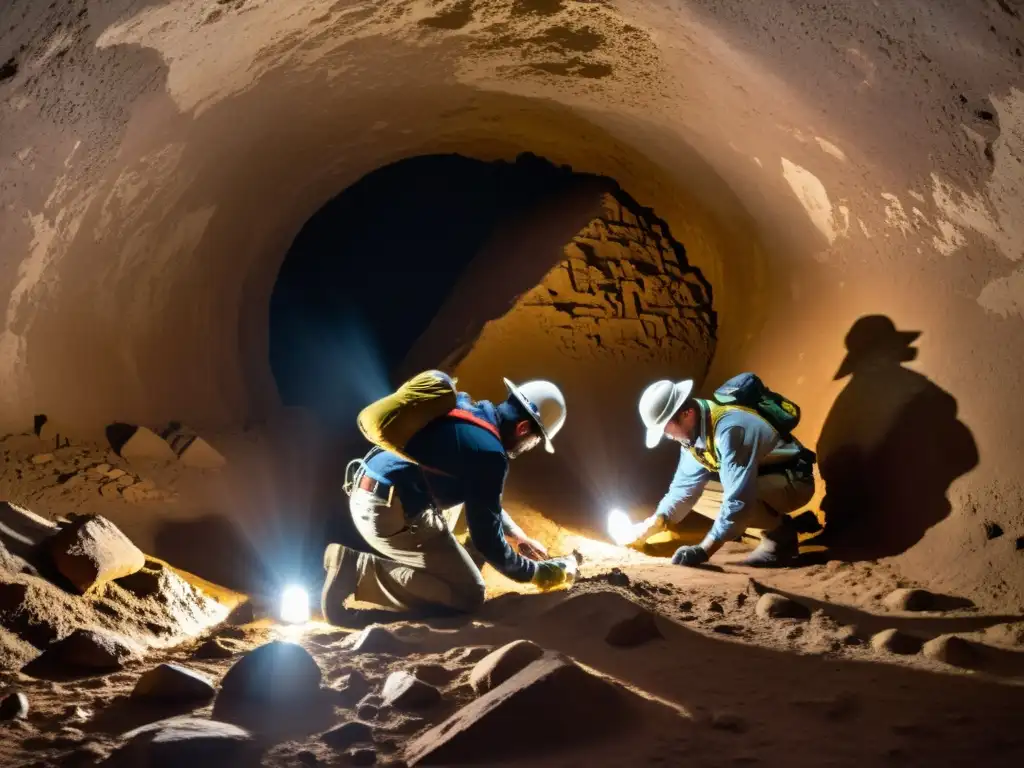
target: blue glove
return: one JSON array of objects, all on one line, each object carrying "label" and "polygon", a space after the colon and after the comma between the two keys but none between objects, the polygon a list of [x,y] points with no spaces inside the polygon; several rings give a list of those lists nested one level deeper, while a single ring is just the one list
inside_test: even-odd
[{"label": "blue glove", "polygon": [[671,561],[673,564],[687,566],[698,566],[708,561],[709,557],[706,551],[700,546],[681,546],[674,554]]}]

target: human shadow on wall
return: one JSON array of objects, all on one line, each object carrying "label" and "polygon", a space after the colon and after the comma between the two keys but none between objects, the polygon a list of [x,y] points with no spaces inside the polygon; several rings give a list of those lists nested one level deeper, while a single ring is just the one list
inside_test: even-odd
[{"label": "human shadow on wall", "polygon": [[824,532],[809,543],[828,545],[831,554],[841,559],[869,559],[900,554],[919,542],[928,530],[948,516],[951,508],[946,494],[953,481],[976,466],[980,457],[971,432],[957,417],[957,400],[926,377],[903,365],[917,358],[917,349],[912,346],[921,334],[915,331],[898,331],[890,317],[875,315],[858,318],[846,336],[847,354],[834,379],[850,378],[825,420],[818,443],[819,468],[827,490],[821,506],[826,519]]}]

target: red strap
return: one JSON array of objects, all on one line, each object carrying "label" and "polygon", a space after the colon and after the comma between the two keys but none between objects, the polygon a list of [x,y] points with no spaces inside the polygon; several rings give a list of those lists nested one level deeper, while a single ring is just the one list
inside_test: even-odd
[{"label": "red strap", "polygon": [[495,425],[480,417],[464,409],[457,408],[451,410],[447,415],[476,425],[485,429],[491,433],[500,440],[500,433],[498,429]]}]

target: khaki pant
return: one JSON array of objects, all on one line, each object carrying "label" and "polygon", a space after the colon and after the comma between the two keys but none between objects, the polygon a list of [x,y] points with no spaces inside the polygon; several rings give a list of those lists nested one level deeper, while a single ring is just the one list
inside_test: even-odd
[{"label": "khaki pant", "polygon": [[[758,503],[743,510],[739,521],[744,529],[754,529],[751,534],[758,537],[761,532],[768,532],[778,527],[786,515],[799,509],[809,503],[814,493],[814,479],[792,481],[789,476],[783,473],[773,473],[759,476],[757,480]],[[693,511],[716,521],[720,513],[724,492],[723,486],[716,480],[712,480],[707,483],[700,499],[694,504]]]},{"label": "khaki pant", "polygon": [[415,518],[407,520],[398,496],[392,493],[390,502],[384,502],[368,492],[357,488],[352,493],[349,504],[355,526],[368,543],[384,557],[363,553],[358,560],[358,578],[355,599],[396,610],[441,606],[467,612],[476,611],[484,603],[485,585],[480,571],[452,533],[462,509],[461,505],[441,513],[429,510]]}]

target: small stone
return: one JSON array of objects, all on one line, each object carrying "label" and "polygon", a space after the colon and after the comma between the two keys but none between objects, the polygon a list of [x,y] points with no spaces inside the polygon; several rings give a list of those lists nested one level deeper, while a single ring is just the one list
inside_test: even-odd
[{"label": "small stone", "polygon": [[109,464],[102,463],[88,468],[87,473],[93,475],[102,476],[106,476],[106,474],[111,468]]},{"label": "small stone", "polygon": [[140,765],[154,768],[176,768],[180,766],[217,766],[221,768],[246,768],[260,763],[260,749],[249,732],[235,725],[208,719],[185,717],[178,717],[147,724],[123,735],[125,744],[111,755],[108,764],[111,768],[135,768]]},{"label": "small stone", "polygon": [[693,605],[692,601],[686,600],[680,603],[678,609],[683,612],[688,612],[692,611]]},{"label": "small stone", "polygon": [[708,610],[713,613],[724,614],[724,607],[717,601],[713,600],[708,603]]},{"label": "small stone", "polygon": [[755,607],[755,614],[763,618],[782,619],[810,619],[811,613],[808,608],[795,601],[775,593],[766,593],[760,597]]},{"label": "small stone", "polygon": [[608,575],[607,580],[610,585],[621,587],[630,587],[630,580],[628,576],[618,568],[613,568]]},{"label": "small stone", "polygon": [[353,637],[350,648],[354,651],[398,655],[403,655],[410,652],[415,648],[413,643],[399,638],[387,629],[379,625],[371,625]]},{"label": "small stone", "polygon": [[381,694],[384,706],[392,706],[397,709],[408,710],[425,709],[438,703],[441,699],[441,694],[438,689],[418,679],[407,671],[398,671],[392,673],[387,679]]},{"label": "small stone", "polygon": [[8,720],[21,719],[26,718],[29,710],[29,702],[27,696],[21,692],[16,692],[4,697],[0,704],[0,720]]},{"label": "small stone", "polygon": [[710,723],[712,728],[719,730],[723,730],[738,733],[743,732],[747,730],[747,725],[743,718],[733,713],[725,712],[717,712],[712,715]]},{"label": "small stone", "polygon": [[415,667],[413,671],[417,678],[429,684],[437,687],[441,687],[449,684],[459,674],[459,670],[451,670],[440,664],[422,664]]},{"label": "small stone", "polygon": [[373,729],[365,723],[357,721],[349,721],[321,735],[320,740],[337,750],[343,750],[356,744],[373,742]]},{"label": "small stone", "polygon": [[31,459],[31,463],[38,466],[46,464],[53,461],[54,457],[52,453],[36,454]]},{"label": "small stone", "polygon": [[1003,528],[998,523],[991,521],[986,521],[984,525],[986,537],[989,541],[1003,536],[1004,532]]},{"label": "small stone", "polygon": [[130,475],[124,475],[116,480],[115,482],[118,487],[122,489],[122,493],[130,487],[135,483],[135,478]]},{"label": "small stone", "polygon": [[847,625],[839,628],[835,633],[835,639],[843,645],[850,646],[863,644],[863,639],[859,637],[857,628],[851,625]]},{"label": "small stone", "polygon": [[500,685],[543,655],[544,649],[529,640],[516,640],[493,651],[475,665],[469,677],[469,684],[477,694],[485,693]]},{"label": "small stone", "polygon": [[918,653],[922,646],[922,641],[918,638],[899,631],[895,629],[887,629],[874,635],[871,639],[871,646],[878,651],[886,651],[901,655],[910,655]]},{"label": "small stone", "polygon": [[123,477],[127,474],[124,469],[117,468],[113,468],[106,472],[106,477],[112,480],[117,480]]},{"label": "small stone", "polygon": [[954,635],[943,635],[930,640],[923,645],[922,652],[926,657],[938,660],[955,667],[970,668],[977,666],[981,659],[977,649],[971,642]]},{"label": "small stone", "polygon": [[897,589],[884,598],[883,603],[890,611],[924,611],[933,610],[935,605],[935,595],[925,589]]},{"label": "small stone", "polygon": [[474,646],[453,649],[446,654],[445,658],[452,661],[465,664],[474,664],[486,657],[492,652],[492,648],[484,646]]},{"label": "small stone", "polygon": [[143,674],[139,679],[131,695],[135,698],[164,701],[203,701],[211,699],[216,695],[216,689],[208,678],[190,669],[177,665],[164,663]]},{"label": "small stone", "polygon": [[375,749],[371,748],[363,748],[354,750],[349,753],[349,759],[353,766],[370,766],[376,764],[377,760],[377,754]]},{"label": "small stone", "polygon": [[116,499],[119,495],[119,488],[115,482],[108,482],[100,486],[100,495],[105,498],[110,499]]},{"label": "small stone", "polygon": [[[634,617],[620,621],[610,628],[605,638],[606,643],[614,647],[625,648],[632,648],[663,637],[657,625],[655,616],[648,611],[639,611]],[[537,651],[542,652],[538,646]]]},{"label": "small stone", "polygon": [[313,657],[299,644],[275,640],[251,651],[233,664],[222,680],[217,705],[247,702],[277,702],[288,703],[302,700],[317,693],[320,687],[322,672]]},{"label": "small stone", "polygon": [[230,658],[240,652],[241,649],[230,645],[227,641],[221,638],[210,638],[197,647],[192,654],[192,658],[204,660],[221,659]]},{"label": "small stone", "polygon": [[718,624],[712,627],[712,631],[718,634],[730,636],[737,636],[742,635],[742,628],[736,625],[722,624]]},{"label": "small stone", "polygon": [[97,587],[110,581],[139,571],[145,564],[145,555],[112,522],[100,516],[81,516],[64,527],[50,539],[47,545],[55,566],[63,576],[69,580],[80,593],[84,594]]},{"label": "small stone", "polygon": [[68,636],[49,647],[40,658],[63,667],[85,670],[108,671],[121,669],[124,663],[135,655],[131,647],[123,640],[113,635],[98,631],[78,629]]}]

